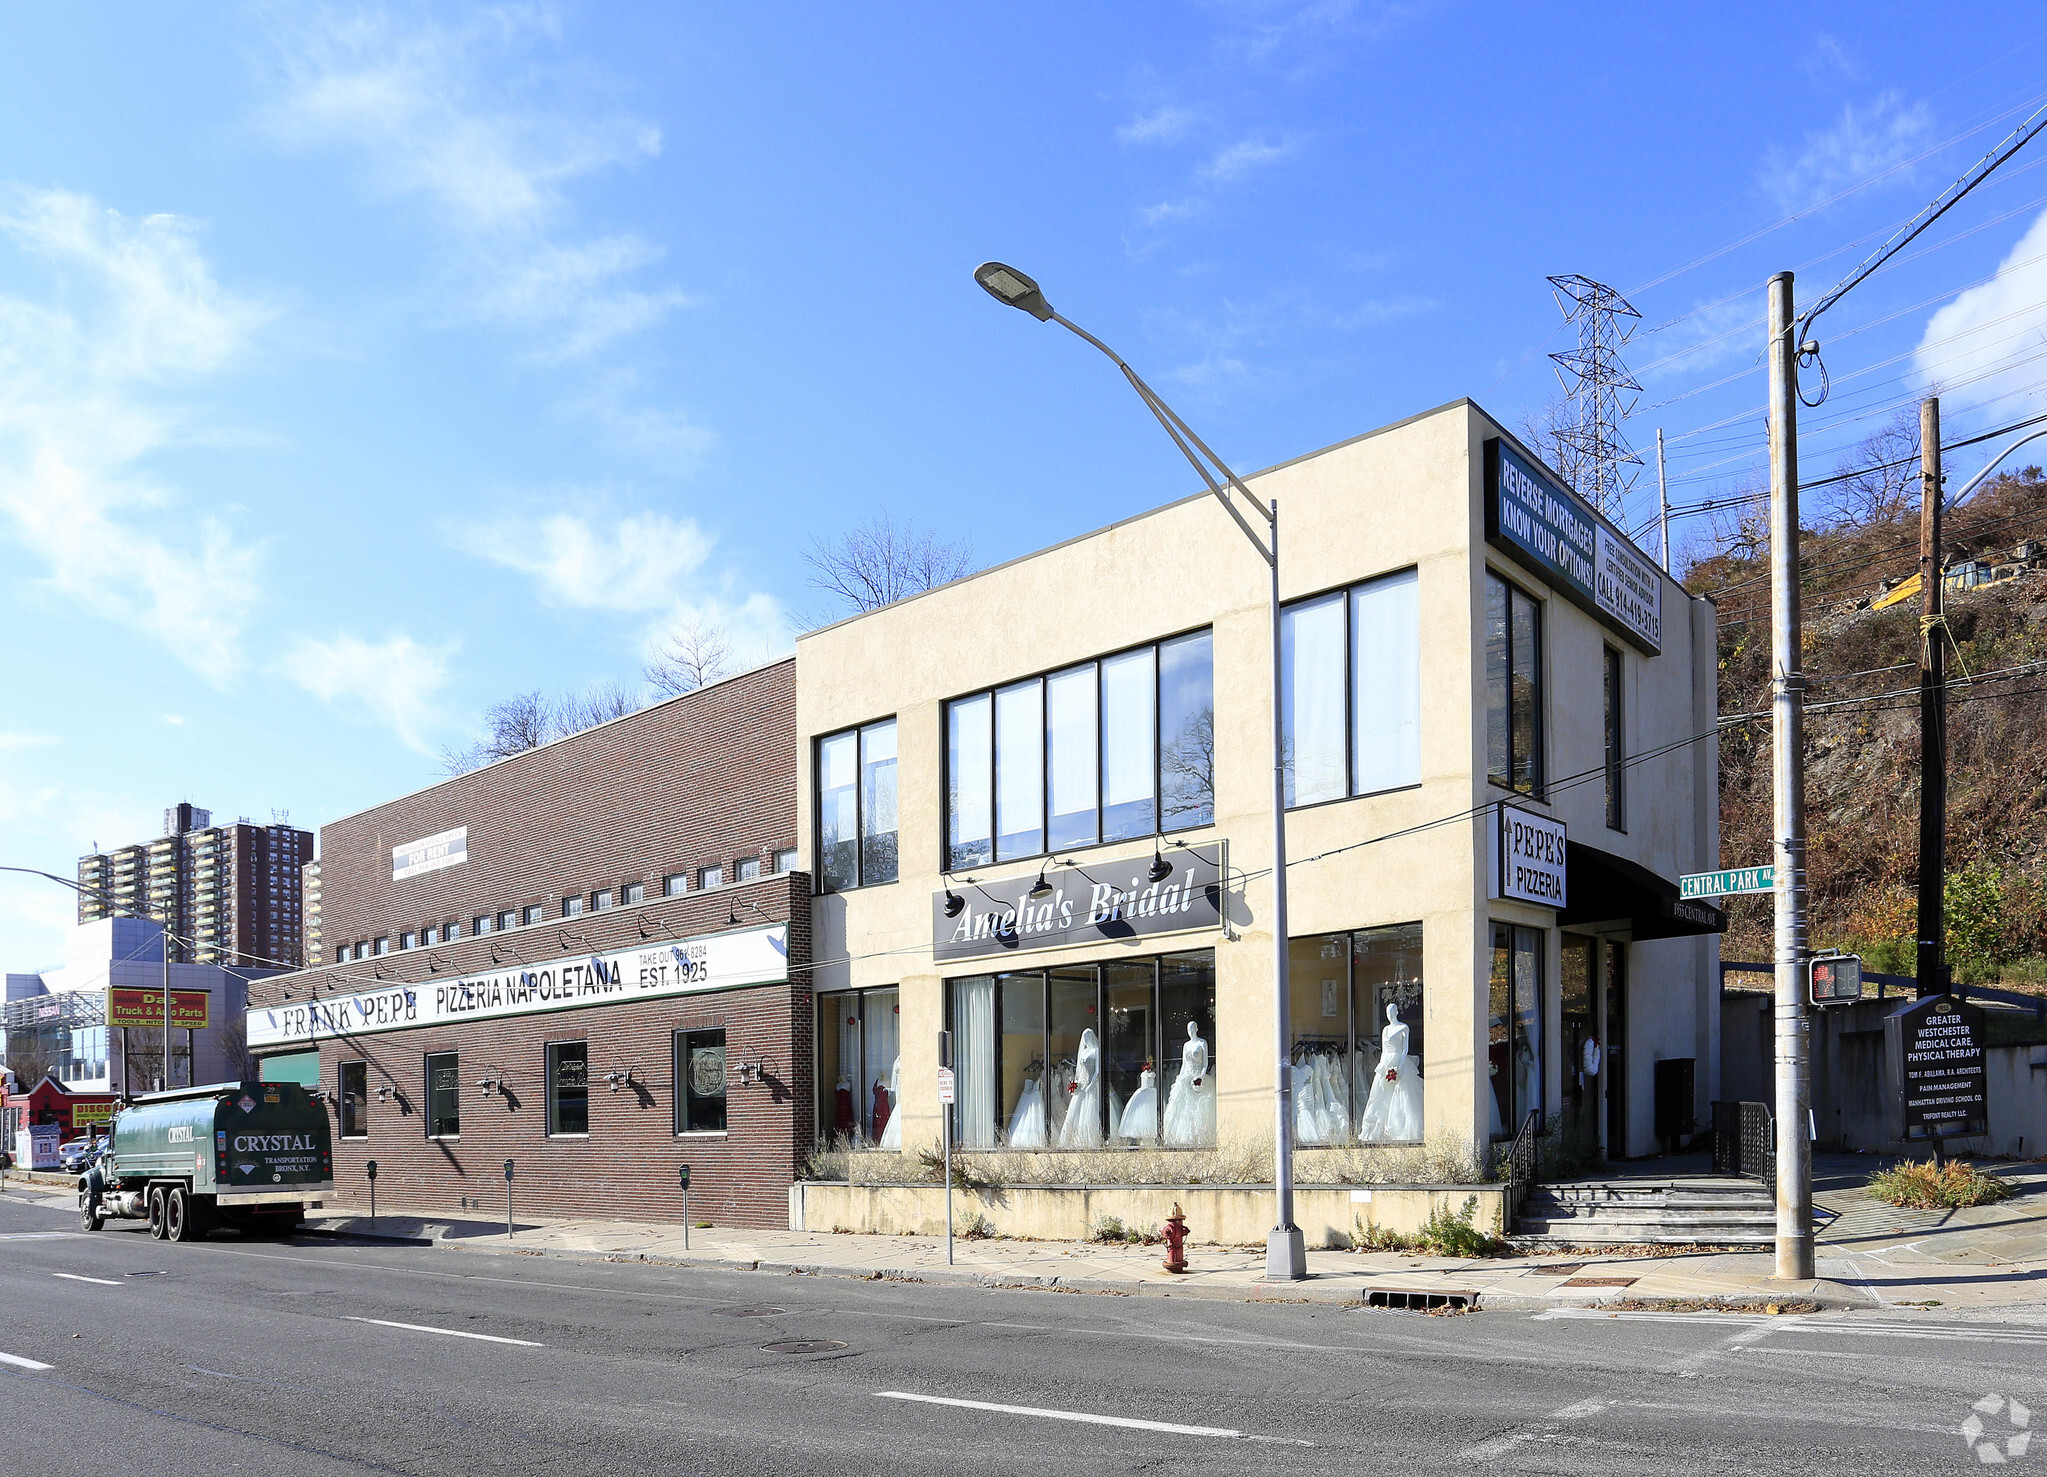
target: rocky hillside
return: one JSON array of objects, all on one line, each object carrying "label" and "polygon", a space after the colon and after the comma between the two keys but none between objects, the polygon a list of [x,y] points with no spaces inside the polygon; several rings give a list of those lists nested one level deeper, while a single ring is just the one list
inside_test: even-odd
[{"label": "rocky hillside", "polygon": [[[2047,561],[2026,540],[2047,540],[2047,475],[2029,469],[1992,483],[1948,517],[1944,534],[1951,569],[1976,558],[1981,575],[2020,573],[1948,596],[1949,741],[1948,898],[1950,961],[1966,981],[2047,982]],[[1805,667],[1812,680],[1807,735],[1810,874],[1815,946],[1855,948],[1874,969],[1911,973],[1916,908],[1920,744],[1916,688],[1921,636],[1918,598],[1873,611],[1871,599],[1917,569],[1918,510],[1894,505],[1804,535]],[[1685,582],[1720,605],[1720,711],[1759,716],[1725,731],[1721,746],[1722,866],[1751,865],[1770,858],[1771,809],[1767,552],[1760,519],[1752,516],[1717,540],[1718,551],[1694,564]],[[1766,960],[1772,955],[1768,898],[1732,899],[1724,958]]]}]

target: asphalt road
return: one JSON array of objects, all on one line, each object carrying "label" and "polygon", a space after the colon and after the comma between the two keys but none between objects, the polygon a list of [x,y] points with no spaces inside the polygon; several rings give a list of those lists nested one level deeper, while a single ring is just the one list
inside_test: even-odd
[{"label": "asphalt road", "polygon": [[[2047,1322],[1855,1313],[1801,1318],[1481,1312],[1463,1317],[856,1281],[299,1239],[162,1244],[128,1222],[85,1236],[73,1216],[0,1196],[0,1472],[12,1477],[115,1473],[720,1474],[1259,1472],[1915,1472],[1982,1469],[1961,1425],[1985,1396],[2005,1397],[1981,1419],[2012,1467],[2047,1459],[2006,1443],[2047,1401]],[[824,1341],[807,1353],[766,1350],[782,1341]]]}]

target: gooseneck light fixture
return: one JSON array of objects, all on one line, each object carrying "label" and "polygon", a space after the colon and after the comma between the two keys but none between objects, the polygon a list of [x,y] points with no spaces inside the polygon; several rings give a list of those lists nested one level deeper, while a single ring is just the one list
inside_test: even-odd
[{"label": "gooseneck light fixture", "polygon": [[[1286,847],[1281,684],[1279,526],[1276,500],[1261,505],[1237,476],[1111,347],[1053,310],[1036,281],[1008,264],[990,261],[975,269],[975,280],[994,298],[1043,322],[1057,322],[1111,359],[1268,566],[1270,576],[1272,833],[1275,1060],[1275,1225],[1267,1238],[1266,1279],[1299,1280],[1306,1276],[1304,1240],[1293,1216],[1293,1123]],[[1262,530],[1247,519],[1239,501],[1264,522]],[[1154,879],[1164,857],[1155,850]],[[1033,898],[1046,887],[1042,871]]]},{"label": "gooseneck light fixture", "polygon": [[[1042,865],[1037,879],[1026,895],[1032,899],[1037,900],[1051,896],[1054,890],[1047,879],[1046,870],[1050,862]],[[948,903],[948,915],[951,915],[950,903]]]},{"label": "gooseneck light fixture", "polygon": [[1155,840],[1154,860],[1148,871],[1148,879],[1154,883],[1163,882],[1174,870],[1172,863],[1164,858],[1159,843]]}]

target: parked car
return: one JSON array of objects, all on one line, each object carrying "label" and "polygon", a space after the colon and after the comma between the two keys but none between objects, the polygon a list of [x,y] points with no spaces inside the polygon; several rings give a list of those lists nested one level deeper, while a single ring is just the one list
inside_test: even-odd
[{"label": "parked car", "polygon": [[88,1136],[59,1145],[59,1162],[64,1172],[74,1174],[84,1172],[106,1141]]}]

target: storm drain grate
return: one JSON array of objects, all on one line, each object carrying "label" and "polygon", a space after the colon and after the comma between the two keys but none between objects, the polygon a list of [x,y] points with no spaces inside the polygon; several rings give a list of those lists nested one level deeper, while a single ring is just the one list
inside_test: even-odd
[{"label": "storm drain grate", "polygon": [[1615,1288],[1632,1286],[1639,1279],[1632,1277],[1574,1277],[1562,1284],[1566,1287],[1582,1287],[1586,1288],[1603,1287]]},{"label": "storm drain grate", "polygon": [[712,1310],[714,1315],[735,1318],[755,1318],[780,1316],[785,1313],[785,1309],[770,1307],[743,1307],[739,1308],[721,1308]]},{"label": "storm drain grate", "polygon": [[1446,1308],[1472,1311],[1478,1304],[1478,1293],[1462,1291],[1434,1291],[1399,1289],[1371,1289],[1366,1293],[1365,1306],[1374,1308],[1428,1310]]},{"label": "storm drain grate", "polygon": [[787,1354],[809,1354],[836,1351],[848,1347],[845,1342],[826,1340],[788,1340],[775,1342],[761,1346],[763,1351]]}]

